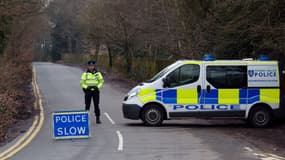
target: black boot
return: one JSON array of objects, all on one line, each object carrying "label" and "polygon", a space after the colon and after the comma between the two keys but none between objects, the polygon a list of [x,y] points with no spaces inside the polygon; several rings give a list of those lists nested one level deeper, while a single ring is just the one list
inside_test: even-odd
[{"label": "black boot", "polygon": [[97,124],[101,124],[102,123],[99,116],[97,117],[96,118],[96,122]]}]

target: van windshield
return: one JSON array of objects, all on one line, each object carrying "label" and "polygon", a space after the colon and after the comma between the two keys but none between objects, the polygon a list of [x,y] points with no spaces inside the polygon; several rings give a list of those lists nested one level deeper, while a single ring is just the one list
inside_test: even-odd
[{"label": "van windshield", "polygon": [[180,63],[177,62],[175,63],[174,63],[168,66],[162,70],[153,77],[150,79],[145,82],[147,83],[151,83],[164,76],[168,71]]}]

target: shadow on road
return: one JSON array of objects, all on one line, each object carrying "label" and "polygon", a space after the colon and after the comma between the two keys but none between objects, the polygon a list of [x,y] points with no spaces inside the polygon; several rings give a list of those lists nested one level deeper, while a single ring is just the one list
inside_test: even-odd
[{"label": "shadow on road", "polygon": [[[240,123],[235,122],[231,123],[220,123],[222,122],[216,123],[212,122],[208,123],[203,122],[197,123],[188,123],[182,122],[184,123],[174,122],[164,123],[160,126],[154,127],[152,128],[176,128],[174,127],[181,128],[251,128],[249,125],[244,122],[240,122],[239,120]],[[147,126],[142,123],[126,123],[125,126],[134,127],[150,127],[152,126]]]},{"label": "shadow on road", "polygon": [[129,127],[141,127],[141,128],[145,127],[153,129],[182,129],[188,132],[193,134],[197,133],[201,133],[210,131],[213,133],[221,133],[243,141],[246,141],[251,144],[267,152],[272,153],[283,156],[285,156],[285,123],[283,120],[277,121],[269,128],[254,128],[249,125],[243,120],[207,120],[201,119],[203,120],[197,119],[199,120],[193,119],[195,120],[188,121],[182,120],[181,122],[177,121],[165,121],[162,126],[156,127],[148,127],[141,123],[126,123],[122,125]]},{"label": "shadow on road", "polygon": [[[223,119],[194,119],[190,121],[185,122],[187,121],[183,120],[179,122],[180,121],[166,121],[160,126],[155,127],[153,128],[170,127],[174,127],[193,128],[242,128],[253,129],[257,130],[262,129],[266,130],[271,129],[277,129],[284,128],[285,126],[285,121],[283,120],[279,120],[274,122],[270,127],[266,128],[254,128],[248,124],[245,120]],[[142,122],[135,122],[133,123],[126,123],[123,125],[127,126],[146,127],[153,127],[144,125]]]}]

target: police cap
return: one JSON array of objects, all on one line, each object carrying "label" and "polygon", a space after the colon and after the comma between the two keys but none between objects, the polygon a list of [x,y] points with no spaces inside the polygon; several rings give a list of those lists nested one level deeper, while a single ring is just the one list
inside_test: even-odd
[{"label": "police cap", "polygon": [[96,63],[97,62],[93,60],[89,60],[91,61],[88,61],[88,65],[95,65]]}]

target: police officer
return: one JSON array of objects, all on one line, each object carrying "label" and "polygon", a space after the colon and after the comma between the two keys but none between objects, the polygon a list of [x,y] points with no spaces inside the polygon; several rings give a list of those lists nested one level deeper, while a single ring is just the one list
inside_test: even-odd
[{"label": "police officer", "polygon": [[91,99],[93,98],[95,113],[96,119],[96,123],[99,124],[101,123],[100,116],[99,100],[100,98],[99,93],[100,95],[100,90],[103,86],[104,82],[103,77],[101,73],[95,69],[95,61],[88,61],[88,67],[87,71],[82,74],[80,82],[81,87],[82,87],[85,94],[85,110],[89,111],[91,103]]}]

